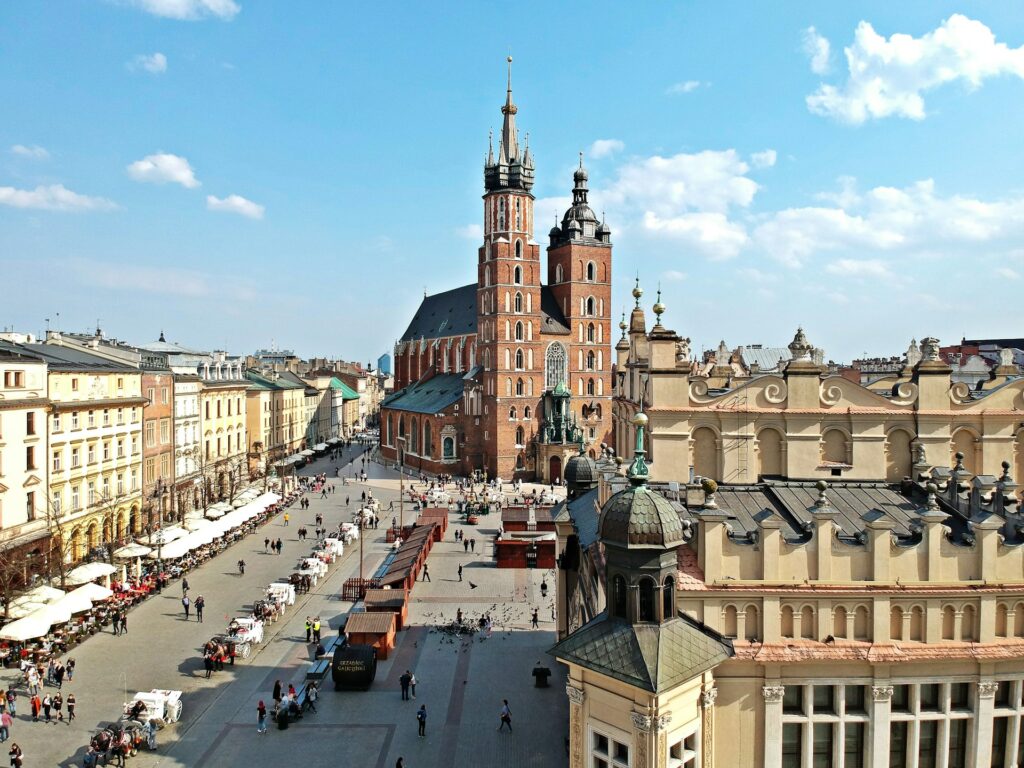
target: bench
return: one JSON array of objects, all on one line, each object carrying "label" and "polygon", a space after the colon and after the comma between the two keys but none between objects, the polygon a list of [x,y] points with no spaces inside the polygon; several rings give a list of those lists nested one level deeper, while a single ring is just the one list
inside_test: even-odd
[{"label": "bench", "polygon": [[328,641],[325,645],[325,656],[331,656],[340,647],[344,645],[344,636],[339,634]]},{"label": "bench", "polygon": [[[306,675],[306,680],[322,681],[330,672],[332,663],[331,659],[324,658],[309,666]],[[305,686],[303,686],[303,691],[305,690]]]}]

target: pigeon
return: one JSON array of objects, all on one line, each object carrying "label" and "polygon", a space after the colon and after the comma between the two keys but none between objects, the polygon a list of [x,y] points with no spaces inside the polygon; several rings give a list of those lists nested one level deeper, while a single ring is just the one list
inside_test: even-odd
[{"label": "pigeon", "polygon": [[471,582],[469,582],[469,585],[471,589],[476,589],[477,587],[477,585]]}]

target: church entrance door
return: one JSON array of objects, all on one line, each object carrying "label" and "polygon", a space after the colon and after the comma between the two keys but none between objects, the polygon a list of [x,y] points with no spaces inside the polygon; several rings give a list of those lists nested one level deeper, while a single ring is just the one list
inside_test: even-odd
[{"label": "church entrance door", "polygon": [[556,455],[557,456],[551,456],[549,462],[549,481],[552,483],[559,482],[562,476],[561,473],[562,466],[561,457]]}]

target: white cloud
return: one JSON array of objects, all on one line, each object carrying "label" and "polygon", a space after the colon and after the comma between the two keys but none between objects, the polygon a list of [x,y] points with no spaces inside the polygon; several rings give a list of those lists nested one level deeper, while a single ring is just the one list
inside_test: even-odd
[{"label": "white cloud", "polygon": [[688,80],[675,83],[666,89],[666,93],[672,95],[687,94],[696,90],[701,86],[701,82],[697,80]]},{"label": "white cloud", "polygon": [[1004,278],[1008,280],[1016,280],[1020,278],[1020,274],[1016,271],[1010,268],[1002,267],[995,270],[997,274]]},{"label": "white cloud", "polygon": [[687,274],[681,271],[675,270],[669,270],[662,273],[662,278],[666,280],[675,282],[684,280],[687,278]]},{"label": "white cloud", "polygon": [[747,176],[750,166],[732,149],[723,151],[706,151],[692,154],[682,153],[669,157],[654,156],[630,161],[618,169],[617,177],[609,187],[594,196],[626,218],[626,224],[637,222],[641,230],[655,237],[662,237],[686,244],[713,258],[728,258],[736,255],[748,242],[745,225],[730,218],[731,211],[749,207],[759,186]]},{"label": "white cloud", "polygon": [[467,224],[467,225],[456,228],[456,234],[460,237],[469,240],[480,240],[483,236],[483,227],[479,224]]},{"label": "white cloud", "polygon": [[825,270],[832,274],[847,277],[874,278],[888,278],[892,276],[888,266],[882,261],[878,259],[870,259],[860,260],[842,258],[828,265]]},{"label": "white cloud", "polygon": [[829,40],[818,33],[816,28],[812,26],[803,31],[803,49],[809,59],[812,72],[819,75],[825,74],[829,71],[830,57],[830,45]]},{"label": "white cloud", "polygon": [[10,150],[13,154],[31,159],[44,160],[50,158],[50,153],[43,147],[36,145],[25,145],[17,144],[12,146]]},{"label": "white cloud", "polygon": [[128,174],[136,181],[161,184],[166,183],[176,183],[188,188],[195,188],[201,185],[195,177],[194,171],[186,158],[167,153],[158,153],[146,157],[129,165],[127,169]]},{"label": "white cloud", "polygon": [[955,13],[934,30],[918,38],[905,34],[894,34],[888,39],[878,34],[868,21],[860,21],[855,32],[853,44],[845,49],[848,68],[848,81],[840,87],[824,84],[805,100],[811,112],[853,124],[861,124],[868,120],[896,116],[920,120],[926,116],[924,92],[948,83],[961,81],[970,89],[980,87],[986,78],[1007,74],[1024,78],[1024,47],[1010,48],[1004,43],[997,43],[993,33],[985,24]]},{"label": "white cloud", "polygon": [[598,159],[612,155],[623,150],[625,145],[621,140],[615,139],[600,139],[593,142],[589,150],[588,156]]},{"label": "white cloud", "polygon": [[777,160],[777,152],[773,148],[759,152],[753,153],[750,158],[752,166],[759,169],[768,168],[774,166]]},{"label": "white cloud", "polygon": [[12,187],[0,187],[0,204],[17,208],[56,211],[107,211],[116,209],[117,205],[108,199],[75,193],[60,184],[45,186],[41,185],[32,190],[17,189]]},{"label": "white cloud", "polygon": [[209,17],[213,17],[225,20],[229,20],[239,13],[241,9],[238,3],[233,0],[125,0],[130,4],[144,11],[156,16],[180,20],[197,20]]},{"label": "white cloud", "polygon": [[207,209],[213,211],[233,213],[241,215],[251,219],[262,219],[265,211],[265,207],[238,195],[232,194],[225,198],[218,198],[212,195],[207,195]]},{"label": "white cloud", "polygon": [[134,57],[127,65],[129,69],[133,71],[144,70],[152,74],[161,74],[167,71],[167,58],[163,53],[158,52],[151,54],[141,54]]},{"label": "white cloud", "polygon": [[157,267],[138,264],[105,262],[91,259],[75,258],[58,260],[52,263],[62,272],[70,274],[76,283],[103,289],[129,293],[142,293],[173,296],[184,299],[201,299],[215,295],[243,301],[252,301],[258,294],[255,286],[246,278],[239,279],[192,270],[169,267]]}]

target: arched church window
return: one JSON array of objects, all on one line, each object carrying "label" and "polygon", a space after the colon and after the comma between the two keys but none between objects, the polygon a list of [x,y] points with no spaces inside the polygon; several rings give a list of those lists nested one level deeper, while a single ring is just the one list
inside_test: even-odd
[{"label": "arched church window", "polygon": [[[522,285],[522,267],[516,266],[514,270],[514,275],[513,280],[514,284],[518,285]],[[517,246],[519,245],[517,242]]]},{"label": "arched church window", "polygon": [[595,342],[595,327],[593,323],[589,323],[587,327],[587,341],[591,343]]},{"label": "arched church window", "polygon": [[515,259],[522,259],[523,255],[522,250],[522,240],[517,240],[515,246]]},{"label": "arched church window", "polygon": [[517,313],[522,313],[523,309],[523,305],[522,294],[517,292],[515,295],[514,304],[514,311]]},{"label": "arched church window", "polygon": [[663,615],[665,619],[673,618],[676,614],[675,603],[675,595],[674,578],[671,576],[667,576],[663,585]]},{"label": "arched church window", "polygon": [[525,406],[524,409],[524,418],[528,420],[531,416],[531,410],[530,406]]},{"label": "arched church window", "polygon": [[591,351],[587,353],[586,361],[587,369],[590,370],[594,370],[595,362],[595,354]]},{"label": "arched church window", "polygon": [[646,577],[639,582],[638,599],[638,617],[640,621],[644,621],[651,622],[656,621],[655,608],[655,585],[653,579]]},{"label": "arched church window", "polygon": [[613,578],[612,583],[612,615],[618,617],[627,618],[627,595],[625,579],[620,575],[616,574]]},{"label": "arched church window", "polygon": [[524,393],[524,381],[522,378],[518,378],[516,382],[516,395],[521,397]]},{"label": "arched church window", "polygon": [[509,419],[514,421],[517,417],[517,412],[515,406],[511,406],[509,410]]},{"label": "arched church window", "polygon": [[432,429],[429,421],[425,421],[423,431],[423,455],[429,457],[432,451]]},{"label": "arched church window", "polygon": [[517,321],[515,328],[515,338],[518,342],[523,340],[523,324],[521,321]]},{"label": "arched church window", "polygon": [[491,282],[490,271],[489,266],[485,267],[484,278],[484,283],[485,287],[489,287]]},{"label": "arched church window", "polygon": [[595,303],[593,297],[588,297],[586,301],[586,314],[592,316],[595,314]]},{"label": "arched church window", "polygon": [[596,272],[595,264],[592,262],[588,262],[586,269],[586,279],[589,281],[594,281]]},{"label": "arched church window", "polygon": [[547,348],[545,359],[545,385],[546,389],[553,390],[561,383],[566,381],[566,352],[565,347],[560,343],[554,342]]},{"label": "arched church window", "polygon": [[563,269],[561,264],[555,265],[555,278],[554,282],[559,283],[563,282]]},{"label": "arched church window", "polygon": [[522,427],[517,427],[515,435],[516,437],[516,445],[524,445],[524,431]]},{"label": "arched church window", "polygon": [[595,385],[594,380],[595,379],[591,378],[587,380],[587,395],[593,396],[595,393]]},{"label": "arched church window", "polygon": [[517,349],[515,356],[515,368],[521,370],[525,368],[524,361],[524,355],[522,349]]},{"label": "arched church window", "polygon": [[453,437],[445,437],[442,442],[443,450],[443,458],[448,459],[454,458],[455,454],[455,445]]}]

